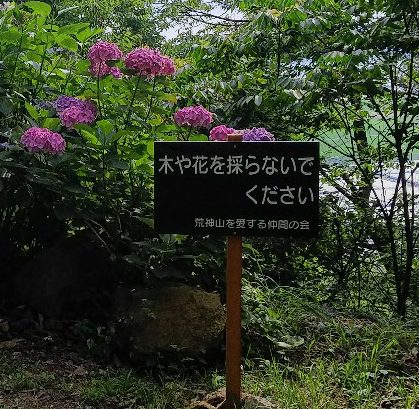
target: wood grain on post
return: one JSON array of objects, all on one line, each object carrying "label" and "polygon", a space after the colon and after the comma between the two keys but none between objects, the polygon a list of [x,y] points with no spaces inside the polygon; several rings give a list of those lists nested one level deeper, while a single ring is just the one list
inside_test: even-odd
[{"label": "wood grain on post", "polygon": [[[226,394],[225,409],[239,409],[241,406],[241,291],[242,269],[242,236],[228,236],[227,241],[227,307],[226,340]],[[238,134],[228,135],[228,140],[233,142],[242,140],[242,135]]]}]

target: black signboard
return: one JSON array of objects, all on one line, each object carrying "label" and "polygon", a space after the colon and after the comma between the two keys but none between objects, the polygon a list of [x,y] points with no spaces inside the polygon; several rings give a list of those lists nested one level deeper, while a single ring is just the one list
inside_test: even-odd
[{"label": "black signboard", "polygon": [[319,186],[319,142],[155,142],[154,174],[155,228],[158,233],[211,234],[249,236],[306,237],[316,236],[318,232]]}]

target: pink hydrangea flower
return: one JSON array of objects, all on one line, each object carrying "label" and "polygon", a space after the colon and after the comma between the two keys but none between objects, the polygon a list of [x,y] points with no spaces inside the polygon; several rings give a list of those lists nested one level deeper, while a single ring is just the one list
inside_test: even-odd
[{"label": "pink hydrangea flower", "polygon": [[225,125],[220,125],[211,129],[210,134],[210,140],[217,141],[227,141],[228,139],[228,134],[231,134],[236,132],[235,128],[230,128]]},{"label": "pink hydrangea flower", "polygon": [[22,145],[26,147],[30,152],[45,152],[53,154],[60,154],[64,152],[66,145],[64,138],[58,133],[56,133],[46,128],[32,127],[25,131],[21,138]]},{"label": "pink hydrangea flower", "polygon": [[71,129],[77,124],[83,123],[90,124],[94,122],[97,116],[97,112],[95,104],[89,100],[84,101],[80,100],[82,104],[77,103],[69,107],[62,111],[59,115],[61,122],[67,128]]},{"label": "pink hydrangea flower", "polygon": [[110,72],[110,74],[114,77],[118,79],[121,79],[123,76],[123,74],[121,70],[117,67],[111,67]]},{"label": "pink hydrangea flower", "polygon": [[156,50],[149,48],[137,48],[128,53],[125,57],[125,66],[130,70],[134,71],[137,75],[149,77],[172,75],[175,73],[175,66],[173,62],[169,57],[162,55]]},{"label": "pink hydrangea flower", "polygon": [[203,107],[199,105],[197,106],[192,106],[183,108],[177,111],[174,115],[174,120],[176,124],[180,126],[187,125],[193,127],[208,127],[213,120],[212,115],[214,115]]},{"label": "pink hydrangea flower", "polygon": [[120,60],[123,56],[123,54],[116,44],[104,41],[99,41],[91,46],[88,52],[87,56],[90,61],[90,69],[91,74],[97,77],[102,77],[106,75],[111,74],[117,78],[120,78],[121,72],[117,68],[109,66],[108,62]]}]

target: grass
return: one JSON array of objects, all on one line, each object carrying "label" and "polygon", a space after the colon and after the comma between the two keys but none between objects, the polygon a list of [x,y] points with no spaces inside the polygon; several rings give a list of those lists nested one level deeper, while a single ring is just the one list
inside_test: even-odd
[{"label": "grass", "polygon": [[[254,287],[245,280],[243,293],[246,304],[245,329],[247,334],[244,361],[243,389],[247,392],[270,399],[282,409],[346,409],[390,408],[411,409],[419,407],[419,329],[401,321],[372,319],[326,310],[316,304],[310,303],[292,289]],[[135,409],[184,409],[192,399],[199,398],[225,385],[224,369],[201,368],[194,372],[163,368],[151,374],[139,369],[116,368],[95,362],[67,347],[50,354],[51,344],[43,348],[42,336],[37,349],[30,350],[33,340],[26,345],[20,345],[18,350],[0,349],[0,409],[30,409],[50,407],[64,409],[83,407],[106,409],[128,408]],[[75,371],[81,366],[86,369],[85,373]],[[292,344],[292,340],[303,341]]]},{"label": "grass", "polygon": [[166,409],[186,407],[193,394],[187,387],[187,382],[181,381],[175,378],[168,381],[163,381],[159,382],[151,377],[140,377],[132,371],[126,370],[115,372],[111,371],[107,373],[92,378],[85,384],[81,391],[81,396],[84,401],[99,407],[104,403],[123,397],[127,401],[140,405],[147,405],[147,408],[154,409]]}]

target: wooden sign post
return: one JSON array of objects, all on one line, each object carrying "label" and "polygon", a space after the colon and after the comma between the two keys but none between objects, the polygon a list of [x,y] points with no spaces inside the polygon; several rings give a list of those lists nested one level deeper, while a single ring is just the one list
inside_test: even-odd
[{"label": "wooden sign post", "polygon": [[317,236],[319,228],[319,142],[241,142],[241,135],[229,135],[229,142],[155,142],[154,161],[154,224],[156,232],[199,235],[227,235],[227,313],[226,336],[226,396],[225,409],[239,409],[241,405],[241,288],[242,262],[242,236],[289,237],[309,238]]},{"label": "wooden sign post", "polygon": [[242,237],[238,236],[229,236],[227,239],[227,304],[226,341],[226,409],[237,409],[241,407],[240,400],[241,402],[241,289],[242,267]]},{"label": "wooden sign post", "polygon": [[[242,236],[228,236],[227,243],[226,293],[226,308],[227,312],[226,333],[226,394],[225,409],[237,409],[241,407],[241,291],[242,269]],[[242,136],[233,134],[228,137],[229,141],[238,142],[242,140]]]}]

